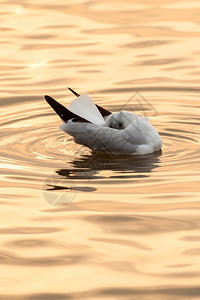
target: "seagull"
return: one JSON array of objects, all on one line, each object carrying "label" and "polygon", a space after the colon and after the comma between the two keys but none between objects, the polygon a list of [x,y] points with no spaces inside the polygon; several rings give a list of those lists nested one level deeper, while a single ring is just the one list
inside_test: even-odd
[{"label": "seagull", "polygon": [[64,122],[60,127],[61,130],[74,137],[74,141],[87,147],[94,151],[97,151],[122,155],[145,155],[159,151],[162,146],[162,142],[158,132],[150,123],[148,118],[134,114],[124,110],[114,113],[111,112],[94,103],[92,99],[86,94],[80,95],[70,88],[68,88],[76,97],[76,99],[72,101],[68,107],[64,106],[51,97],[46,95],[45,98],[47,102]]}]

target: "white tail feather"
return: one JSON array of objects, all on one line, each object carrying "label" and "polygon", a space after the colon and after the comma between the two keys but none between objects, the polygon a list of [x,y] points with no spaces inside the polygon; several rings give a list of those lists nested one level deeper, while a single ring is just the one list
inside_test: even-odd
[{"label": "white tail feather", "polygon": [[83,94],[71,102],[68,108],[70,111],[83,118],[89,121],[94,124],[98,125],[102,125],[105,124],[105,121],[98,109],[92,100],[87,94]]}]

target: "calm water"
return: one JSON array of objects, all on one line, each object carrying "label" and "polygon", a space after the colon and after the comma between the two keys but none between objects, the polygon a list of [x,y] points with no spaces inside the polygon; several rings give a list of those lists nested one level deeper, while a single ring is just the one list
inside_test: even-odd
[{"label": "calm water", "polygon": [[[199,183],[200,155],[200,79],[199,2],[181,1],[134,1],[107,1],[63,0],[43,2],[29,1],[2,1],[0,5],[1,22],[0,26],[1,88],[1,117],[0,136],[1,188],[0,269],[0,299],[140,299],[145,300],[170,299],[200,299],[200,187]],[[67,85],[81,93],[87,93],[100,105],[113,112],[123,108],[149,117],[161,135],[163,142],[163,152],[142,157],[117,157],[93,154],[85,147],[75,144],[71,138],[58,129],[61,122],[44,100],[44,94],[51,95],[65,105],[75,98],[67,89]]]}]

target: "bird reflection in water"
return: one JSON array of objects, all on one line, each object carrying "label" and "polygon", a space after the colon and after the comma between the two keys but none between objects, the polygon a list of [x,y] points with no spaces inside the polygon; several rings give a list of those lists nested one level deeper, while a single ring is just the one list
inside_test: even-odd
[{"label": "bird reflection in water", "polygon": [[[72,179],[88,179],[86,180],[109,178],[100,173],[103,171],[111,171],[112,175],[108,177],[111,178],[135,178],[148,177],[150,172],[159,167],[161,153],[163,152],[159,151],[158,152],[144,156],[136,156],[130,155],[122,156],[104,153],[93,152],[89,155],[83,155],[80,157],[75,159],[70,163],[72,168],[61,169],[55,172],[61,176]],[[114,176],[113,173],[118,173]]]},{"label": "bird reflection in water", "polygon": [[90,154],[85,154],[73,159],[70,163],[70,167],[68,168],[56,170],[58,171],[48,178],[44,187],[44,198],[52,205],[58,207],[67,207],[75,198],[77,192],[92,192],[97,191],[100,180],[107,184],[115,183],[117,184],[122,183],[128,180],[144,178],[149,177],[151,172],[159,167],[161,151],[144,156],[136,156],[128,155],[125,156],[93,152]]}]

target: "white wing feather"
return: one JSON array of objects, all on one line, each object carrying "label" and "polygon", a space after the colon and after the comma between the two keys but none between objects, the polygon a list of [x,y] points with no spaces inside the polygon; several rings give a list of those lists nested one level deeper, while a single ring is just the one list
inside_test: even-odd
[{"label": "white wing feather", "polygon": [[105,124],[105,121],[98,109],[92,100],[87,94],[83,94],[71,102],[68,108],[70,111],[87,120],[94,124],[98,125],[102,125]]}]

